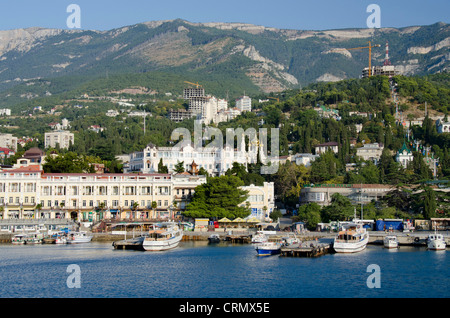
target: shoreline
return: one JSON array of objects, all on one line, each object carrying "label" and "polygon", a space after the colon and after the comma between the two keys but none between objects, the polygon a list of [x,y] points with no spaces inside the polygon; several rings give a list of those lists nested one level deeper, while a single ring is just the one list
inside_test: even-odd
[{"label": "shoreline", "polygon": [[[378,245],[383,245],[383,238],[387,235],[396,235],[399,240],[399,245],[422,246],[426,246],[427,235],[434,232],[430,231],[410,232],[389,232],[369,231],[369,244]],[[254,231],[242,230],[244,231],[232,231],[228,232],[214,231],[209,232],[201,231],[187,231],[183,232],[183,237],[182,241],[207,241],[209,236],[212,234],[218,234],[223,241],[228,237],[250,237],[254,235]],[[125,239],[129,239],[140,236],[141,233],[137,232],[129,232],[125,235],[120,235],[108,233],[92,233],[93,237],[92,242],[112,242],[121,241]],[[328,239],[332,240],[337,234],[333,232],[308,232],[295,235],[303,241],[312,241],[322,239]],[[273,241],[277,241],[291,232],[284,232],[280,231],[275,234],[269,236],[269,240]],[[14,233],[9,234],[0,234],[0,243],[10,243]],[[450,236],[447,231],[444,235],[447,245],[450,246]]]}]

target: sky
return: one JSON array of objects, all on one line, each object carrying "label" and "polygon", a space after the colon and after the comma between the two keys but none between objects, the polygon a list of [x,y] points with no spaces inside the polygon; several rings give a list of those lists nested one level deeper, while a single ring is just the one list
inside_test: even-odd
[{"label": "sky", "polygon": [[438,22],[450,23],[450,0],[307,0],[196,0],[128,0],[124,1],[106,0],[0,0],[0,30],[6,30],[33,27],[68,29],[67,19],[73,12],[67,12],[67,7],[71,4],[77,4],[80,9],[80,28],[84,30],[107,30],[148,21],[163,20],[168,20],[180,18],[192,22],[240,22],[284,29],[309,30],[319,30],[353,28],[368,28],[367,19],[373,12],[367,12],[367,7],[371,4],[377,4],[380,9],[380,27],[400,27],[432,24]]}]

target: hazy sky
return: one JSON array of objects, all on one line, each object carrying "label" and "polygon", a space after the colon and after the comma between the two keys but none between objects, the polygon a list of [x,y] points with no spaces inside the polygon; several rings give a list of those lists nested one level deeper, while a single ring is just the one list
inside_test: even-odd
[{"label": "hazy sky", "polygon": [[175,19],[179,18],[193,22],[240,22],[279,28],[310,30],[316,30],[350,28],[367,28],[366,20],[371,13],[366,13],[367,5],[372,4],[378,4],[381,10],[381,27],[399,27],[415,25],[426,25],[438,22],[449,22],[450,0],[315,0],[304,1],[300,0],[191,0],[130,0],[124,1],[104,0],[0,0],[0,30],[32,27],[67,28],[66,20],[70,14],[65,11],[70,4],[77,4],[81,9],[81,29],[106,30],[147,21]]}]

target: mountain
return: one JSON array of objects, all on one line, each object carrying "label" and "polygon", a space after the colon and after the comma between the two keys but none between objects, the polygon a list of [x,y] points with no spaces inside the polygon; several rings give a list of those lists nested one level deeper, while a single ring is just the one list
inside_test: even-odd
[{"label": "mountain", "polygon": [[[447,23],[399,28],[365,29],[348,29],[316,31],[279,29],[240,23],[193,23],[178,19],[166,21],[156,21],[127,26],[107,31],[81,30],[65,30],[34,28],[0,31],[0,90],[2,98],[15,98],[3,100],[2,104],[41,97],[68,91],[94,80],[106,79],[123,74],[143,74],[156,85],[176,81],[179,88],[186,81],[202,83],[209,93],[224,96],[228,92],[232,95],[278,92],[290,88],[295,88],[319,81],[334,81],[342,79],[359,77],[363,68],[368,65],[368,50],[345,50],[366,45],[369,41],[382,47],[372,49],[372,65],[382,65],[385,55],[384,44],[388,41],[391,61],[403,75],[422,75],[442,72],[448,70],[450,58],[450,27]],[[161,74],[172,74],[161,81]]]}]

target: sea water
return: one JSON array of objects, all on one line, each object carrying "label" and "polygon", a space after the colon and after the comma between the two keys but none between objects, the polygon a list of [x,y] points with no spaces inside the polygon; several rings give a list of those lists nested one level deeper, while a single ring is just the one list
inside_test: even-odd
[{"label": "sea water", "polygon": [[352,254],[329,254],[316,258],[308,258],[275,256],[259,257],[251,244],[233,244],[225,242],[210,245],[206,242],[181,242],[177,248],[162,252],[153,252],[126,250],[115,250],[110,243],[91,242],[83,244],[57,245],[53,244],[33,245],[20,245],[0,244],[0,298],[7,298],[296,298],[448,298],[450,294],[450,283],[449,251],[430,251],[423,247],[403,247],[393,250],[370,244],[363,252]]}]

